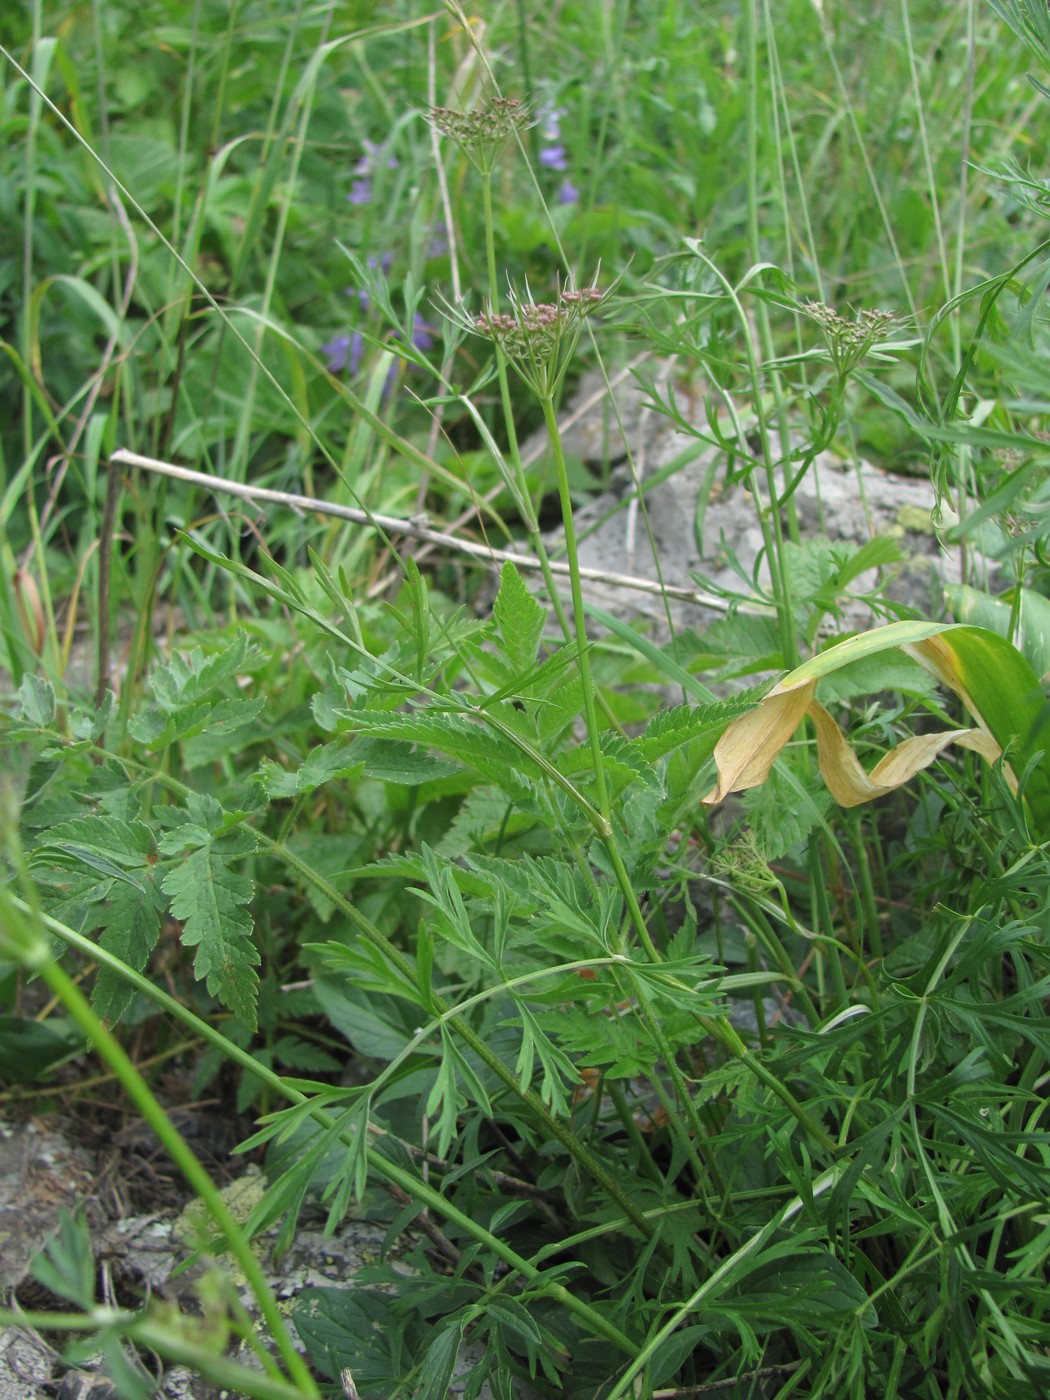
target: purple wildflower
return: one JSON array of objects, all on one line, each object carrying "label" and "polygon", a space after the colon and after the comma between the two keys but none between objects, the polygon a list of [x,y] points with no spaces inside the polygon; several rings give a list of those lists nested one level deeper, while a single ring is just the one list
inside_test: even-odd
[{"label": "purple wildflower", "polygon": [[[382,156],[382,147],[366,139],[363,143],[364,152],[355,165],[354,172],[357,177],[353,182],[348,197],[348,202],[356,206],[366,205],[371,202],[373,188],[372,177],[378,162],[377,158]],[[387,168],[396,168],[398,164],[396,157],[390,154],[385,162]]]},{"label": "purple wildflower", "polygon": [[568,162],[565,147],[559,144],[543,148],[539,154],[540,165],[547,169],[558,171],[565,171],[568,167]]},{"label": "purple wildflower", "polygon": [[560,121],[566,109],[546,106],[541,108],[539,115],[540,119],[541,134],[544,140],[558,144],[561,138]]},{"label": "purple wildflower", "polygon": [[[376,167],[377,157],[382,155],[383,147],[379,144],[367,140],[363,140],[364,154],[359,160],[355,168],[357,174],[370,174]],[[392,154],[387,157],[385,164],[389,169],[397,168],[398,164],[397,158]]]},{"label": "purple wildflower", "polygon": [[559,204],[563,205],[571,205],[575,204],[579,201],[580,193],[577,187],[567,177],[562,183],[559,192]]},{"label": "purple wildflower", "polygon": [[337,374],[347,369],[351,378],[355,376],[360,367],[364,351],[364,341],[359,331],[351,334],[337,335],[321,349],[326,358],[329,372]]},{"label": "purple wildflower", "polygon": [[449,251],[449,245],[445,229],[441,224],[433,224],[426,227],[429,240],[427,250],[427,258],[439,258],[445,256]]},{"label": "purple wildflower", "polygon": [[417,312],[414,317],[412,340],[416,348],[424,352],[430,350],[433,346],[433,328],[426,323]]}]

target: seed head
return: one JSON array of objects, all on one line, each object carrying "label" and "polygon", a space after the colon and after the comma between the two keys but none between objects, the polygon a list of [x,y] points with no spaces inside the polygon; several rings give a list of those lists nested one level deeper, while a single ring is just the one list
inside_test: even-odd
[{"label": "seed head", "polygon": [[466,112],[439,106],[431,109],[427,117],[438,131],[454,140],[478,171],[485,176],[491,174],[502,151],[515,132],[525,129],[532,123],[527,106],[518,99],[489,95],[477,110]]},{"label": "seed head", "polygon": [[875,343],[886,338],[898,323],[898,318],[890,311],[861,309],[851,321],[825,304],[809,301],[803,309],[821,328],[834,365],[840,375],[845,375],[865,357]]},{"label": "seed head", "polygon": [[604,294],[598,287],[560,290],[555,303],[538,303],[522,300],[514,291],[509,295],[510,313],[499,313],[489,310],[474,318],[472,329],[498,346],[520,375],[539,397],[545,398],[554,394],[564,375],[581,330],[584,317],[602,303]]}]

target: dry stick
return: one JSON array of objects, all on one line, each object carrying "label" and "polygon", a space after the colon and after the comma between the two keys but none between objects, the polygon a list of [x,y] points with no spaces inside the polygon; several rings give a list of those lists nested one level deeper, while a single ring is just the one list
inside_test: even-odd
[{"label": "dry stick", "polygon": [[[485,563],[497,565],[509,561],[521,570],[540,571],[542,562],[534,557],[473,542],[432,528],[419,518],[407,519],[326,502],[316,498],[232,481],[121,449],[111,454],[110,463],[115,466],[127,466],[185,481],[217,493],[231,494],[256,504],[267,503],[285,506],[296,511],[315,512],[379,529],[391,535],[400,535],[422,540],[430,545],[466,554]],[[657,581],[595,569],[580,568],[581,579],[651,594],[662,594],[722,612],[727,611],[728,605],[724,599],[700,589],[661,583]],[[550,561],[553,573],[568,577],[570,568],[564,561]]]},{"label": "dry stick", "polygon": [[[629,377],[631,372],[650,357],[650,352],[644,351],[637,356],[572,410],[559,424],[560,430],[564,433]],[[540,459],[547,448],[546,434],[541,432],[532,448],[524,449],[521,454],[522,468],[526,469]],[[476,503],[464,511],[448,525],[449,533],[455,532],[470,521],[479,511]],[[380,596],[388,590],[396,575],[389,571],[370,590],[369,596]],[[501,481],[480,498],[482,502],[492,503],[505,488]],[[418,564],[434,551],[433,544],[424,544],[414,557]],[[550,564],[553,573],[567,574],[566,567],[551,559]],[[723,610],[726,606],[719,600],[708,601],[703,599],[704,604]],[[654,584],[645,591],[660,592]],[[583,568],[580,577],[587,578],[589,572]],[[695,601],[690,595],[683,595],[686,601]],[[630,583],[618,580],[622,586],[631,587]],[[513,556],[517,564],[519,557]]]}]

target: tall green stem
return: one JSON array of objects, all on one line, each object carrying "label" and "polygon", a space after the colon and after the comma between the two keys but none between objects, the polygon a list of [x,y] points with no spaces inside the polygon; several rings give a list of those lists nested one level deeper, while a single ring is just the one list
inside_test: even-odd
[{"label": "tall green stem", "polygon": [[[591,669],[573,509],[566,465],[552,396],[548,395],[541,402],[556,467],[569,573],[574,625],[583,695],[585,721],[592,755],[592,773],[595,789],[595,804],[607,823],[608,835],[601,838],[634,929],[650,960],[658,964],[662,959],[651,938],[632,882],[621,855],[613,822],[601,746],[594,681]],[[658,1048],[695,1138],[695,1147],[683,1133],[683,1147],[693,1158],[705,1138],[704,1129],[671,1045],[656,1015],[651,1012],[647,997],[639,994],[638,1003]]]},{"label": "tall green stem", "polygon": [[[462,1229],[519,1274],[542,1287],[543,1292],[585,1322],[588,1326],[632,1356],[636,1348],[629,1338],[606,1319],[556,1282],[546,1282],[540,1269],[526,1260],[467,1214],[459,1210],[424,1181],[418,1179],[385,1154],[368,1148],[366,1152],[370,1170]],[[93,960],[115,971],[155,1004],[286,1100],[296,1105],[309,1103],[308,1096],[226,1037],[210,1023],[202,1019],[107,950],[49,916],[41,914],[37,916],[49,932]],[[324,1130],[332,1130],[337,1120],[319,1105],[311,1105],[308,1116]],[[33,912],[25,902],[13,897],[8,901],[19,919]],[[647,1235],[652,1234],[656,1222],[643,1216]],[[349,1135],[344,1133],[339,1138],[349,1146]]]},{"label": "tall green stem", "polygon": [[[568,640],[570,628],[549,562],[549,557],[540,530],[520,454],[509,386],[506,356],[499,345],[494,347],[504,420],[508,438],[508,451],[520,506],[522,510],[530,546],[540,563],[546,589],[563,634]],[[483,199],[483,216],[490,307],[494,313],[500,302],[495,255],[494,224],[490,173],[482,177]]]},{"label": "tall green stem", "polygon": [[[130,1099],[210,1213],[251,1288],[270,1336],[276,1345],[287,1370],[303,1396],[316,1397],[319,1392],[291,1336],[260,1263],[222,1195],[169,1118],[126,1053],[97,1016],[70,976],[52,957],[44,934],[36,928],[30,910],[4,890],[1,903],[7,934],[26,964],[34,968],[64,1005],[89,1042],[119,1078]],[[261,1346],[256,1348],[263,1362],[268,1360]],[[91,948],[95,957],[100,950]]]}]

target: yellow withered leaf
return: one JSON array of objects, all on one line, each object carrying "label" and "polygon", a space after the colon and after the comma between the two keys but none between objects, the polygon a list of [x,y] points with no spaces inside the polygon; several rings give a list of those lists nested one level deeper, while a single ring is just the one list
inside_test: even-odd
[{"label": "yellow withered leaf", "polygon": [[853,807],[882,796],[905,783],[928,766],[952,743],[977,751],[991,763],[1001,756],[1001,751],[993,738],[980,728],[944,731],[909,738],[885,755],[869,773],[865,771],[841,729],[822,704],[814,700],[806,712],[815,725],[820,772],[833,798],[843,807]]},{"label": "yellow withered leaf", "polygon": [[757,707],[731,723],[721,736],[714,750],[718,773],[718,782],[714,790],[702,799],[705,804],[716,805],[729,793],[760,785],[765,781],[776,758],[799,726],[815,693],[816,681],[789,686],[783,681],[767,694]]},{"label": "yellow withered leaf", "polygon": [[[904,784],[929,765],[952,743],[980,753],[991,764],[1001,759],[1006,749],[1012,764],[1003,764],[1006,779],[1016,788],[1015,768],[1028,764],[1027,798],[1041,828],[1050,816],[1050,765],[1043,736],[1050,735],[1050,706],[1027,662],[1007,640],[984,629],[967,626],[913,622],[892,624],[857,635],[817,655],[782,679],[754,709],[729,725],[715,747],[718,783],[702,800],[715,806],[729,793],[761,785],[804,717],[808,715],[816,727],[819,768],[830,793],[841,806],[850,807],[875,799]],[[883,756],[870,773],[866,772],[842,731],[815,695],[818,680],[854,660],[867,657],[898,646],[959,696],[974,718],[975,727],[911,737]]]}]

